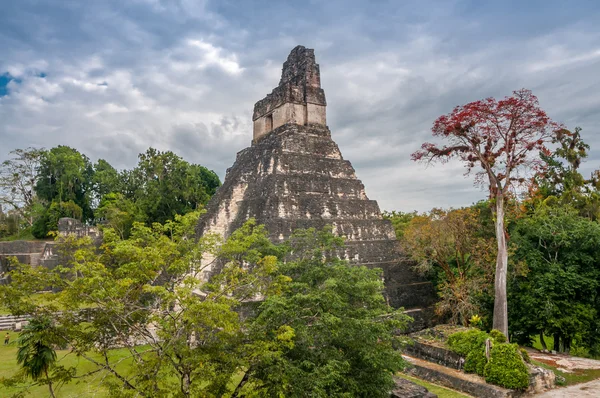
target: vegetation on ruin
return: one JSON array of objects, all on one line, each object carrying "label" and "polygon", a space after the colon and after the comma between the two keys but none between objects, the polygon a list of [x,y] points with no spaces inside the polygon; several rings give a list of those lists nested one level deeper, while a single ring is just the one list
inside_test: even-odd
[{"label": "vegetation on ruin", "polygon": [[[87,374],[105,374],[103,385],[110,396],[248,396],[297,395],[301,391],[316,396],[386,396],[393,385],[393,375],[405,365],[395,346],[395,330],[405,328],[410,318],[385,303],[380,270],[348,265],[334,254],[342,241],[326,229],[298,231],[287,243],[278,246],[271,243],[263,227],[250,220],[223,242],[218,236],[207,235],[195,241],[195,227],[199,213],[192,212],[161,224],[133,223],[129,238],[124,238],[113,228],[105,227],[102,244],[98,248],[89,238],[59,237],[65,263],[53,270],[19,264],[10,272],[11,284],[0,287],[0,300],[6,303],[12,314],[30,314],[34,319],[52,319],[46,331],[54,343],[53,348],[67,347],[68,354],[86,363]],[[58,390],[86,376],[79,366],[68,367],[58,360],[48,366],[48,377],[29,381],[20,371],[3,383],[18,392],[30,384],[53,386]],[[33,292],[50,289],[56,292],[45,300],[34,299]],[[213,265],[221,270],[207,281],[201,278]],[[114,357],[116,347],[120,354]]]},{"label": "vegetation on ruin", "polygon": [[425,381],[415,377],[400,373],[398,376],[411,381],[426,388],[430,392],[437,395],[440,398],[469,398],[465,395],[453,390]]},{"label": "vegetation on ruin", "polygon": [[[478,329],[469,330],[453,333],[448,337],[447,344],[451,350],[465,358],[464,371],[485,377],[486,382],[512,389],[525,389],[529,384],[529,373],[526,364],[526,360],[516,344],[506,343],[506,337],[499,331],[494,329],[489,334]],[[486,354],[486,344],[489,344],[489,360]]]}]

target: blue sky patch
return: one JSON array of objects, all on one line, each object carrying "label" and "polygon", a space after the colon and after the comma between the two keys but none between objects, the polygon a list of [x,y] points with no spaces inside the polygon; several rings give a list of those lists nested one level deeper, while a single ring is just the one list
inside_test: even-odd
[{"label": "blue sky patch", "polygon": [[8,95],[8,85],[12,80],[13,82],[13,80],[20,84],[20,79],[16,79],[9,74],[10,73],[7,73],[0,75],[0,97],[3,97]]}]

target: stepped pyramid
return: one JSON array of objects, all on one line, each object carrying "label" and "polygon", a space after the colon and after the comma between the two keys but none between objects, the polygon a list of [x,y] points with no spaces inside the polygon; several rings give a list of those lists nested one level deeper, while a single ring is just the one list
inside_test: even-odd
[{"label": "stepped pyramid", "polygon": [[353,263],[382,268],[384,272],[387,298],[392,306],[415,310],[429,307],[435,298],[431,284],[413,273],[406,258],[400,251],[391,222],[383,219],[377,202],[369,199],[350,162],[344,159],[326,124],[326,100],[320,81],[319,65],[315,61],[314,50],[299,46],[292,50],[284,65],[280,84],[263,99],[255,104],[253,118],[253,140],[251,146],[239,152],[233,166],[227,170],[225,181],[207,205],[207,212],[199,219],[198,233],[212,232],[227,236],[252,216],[266,226],[272,240],[276,242],[288,238],[295,229],[314,227],[319,229],[326,225],[332,225],[335,233],[345,238],[345,248],[339,255]]}]

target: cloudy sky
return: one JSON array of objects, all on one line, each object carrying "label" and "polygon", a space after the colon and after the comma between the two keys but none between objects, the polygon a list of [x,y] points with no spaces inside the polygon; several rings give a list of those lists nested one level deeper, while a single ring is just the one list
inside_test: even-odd
[{"label": "cloudy sky", "polygon": [[137,154],[149,147],[173,151],[189,161],[210,167],[223,179],[237,152],[250,144],[252,106],[278,84],[282,62],[297,43],[315,49],[328,102],[328,125],[345,158],[352,162],[370,198],[378,200],[383,210],[407,210],[467,205],[486,196],[465,177],[459,163],[427,167],[411,162],[408,156],[430,137],[431,122],[457,105],[491,96],[501,98],[522,87],[531,88],[550,117],[571,127],[582,126],[585,140],[593,146],[585,171],[600,167],[600,4],[597,0],[443,1],[398,1],[309,0],[303,1],[183,0],[0,0],[0,161],[13,149],[34,146],[49,148],[59,144],[74,146],[95,161],[102,157],[119,169],[135,166]]}]

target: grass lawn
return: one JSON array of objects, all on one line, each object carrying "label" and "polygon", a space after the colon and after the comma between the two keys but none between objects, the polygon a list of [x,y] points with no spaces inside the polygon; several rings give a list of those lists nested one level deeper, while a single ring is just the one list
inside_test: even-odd
[{"label": "grass lawn", "polygon": [[557,376],[561,376],[565,379],[564,383],[559,385],[568,386],[583,383],[594,380],[600,378],[600,369],[577,369],[572,372],[563,372],[559,370],[555,367],[545,363],[536,360],[532,360],[532,363],[543,368],[553,371]]},{"label": "grass lawn", "polygon": [[411,381],[428,389],[432,393],[436,394],[440,398],[468,398],[471,397],[450,389],[434,384],[428,382],[405,374],[399,373],[398,376]]},{"label": "grass lawn", "polygon": [[[99,372],[92,375],[79,379],[75,379],[70,383],[59,387],[56,391],[58,397],[108,397],[107,390],[104,382],[107,380],[114,380],[114,377],[106,372]],[[2,332],[2,339],[0,349],[0,379],[12,377],[18,370],[18,366],[16,360],[16,354],[17,350],[16,341],[19,333],[10,332],[11,337],[9,346],[4,345],[4,336],[7,332]],[[57,350],[58,364],[68,367],[77,367],[77,374],[81,375],[96,369],[95,365],[83,358],[79,358],[67,351]],[[36,386],[29,390],[31,397],[40,397],[49,396],[49,394],[47,386]],[[23,390],[23,386],[8,388],[0,385],[0,397],[7,397]],[[111,356],[115,359],[129,357],[129,352],[124,349],[113,350]],[[119,365],[124,369],[130,364],[125,360]]]},{"label": "grass lawn", "polygon": [[[101,371],[88,376],[73,379],[70,383],[60,386],[53,386],[57,397],[63,398],[74,397],[90,397],[101,398],[109,396],[107,382],[116,380],[115,376],[106,371]],[[9,346],[3,344],[6,331],[1,333],[0,358],[0,379],[12,377],[20,370],[16,360],[18,332],[9,332],[11,337]],[[80,358],[66,350],[57,350],[57,365],[61,365],[66,368],[75,367],[77,371],[76,376],[80,376],[95,370],[97,366],[84,358]],[[121,373],[127,375],[127,369],[131,367],[132,361],[128,349],[115,349],[110,352],[109,359],[113,363],[123,359],[117,366],[117,370]],[[31,382],[15,387],[6,387],[0,384],[0,398],[9,397],[14,394],[24,391]],[[35,397],[49,397],[49,391],[46,385],[30,387],[28,396]],[[238,373],[230,382],[231,393],[243,377],[243,372]],[[93,354],[89,356],[100,362],[103,361],[99,354]],[[141,345],[140,350],[145,349]]]},{"label": "grass lawn", "polygon": [[[600,356],[594,356],[590,354],[588,350],[577,345],[575,341],[571,348],[570,355],[580,357],[600,360]],[[544,340],[548,349],[551,350],[554,348],[554,338],[551,336],[544,336]],[[532,347],[542,351],[543,348],[541,344],[539,336],[535,336],[533,342]]]}]

